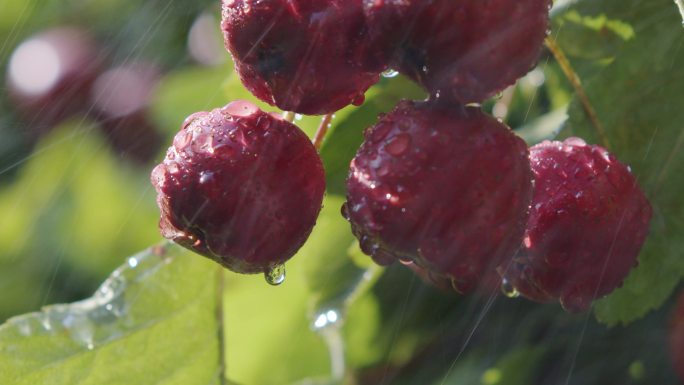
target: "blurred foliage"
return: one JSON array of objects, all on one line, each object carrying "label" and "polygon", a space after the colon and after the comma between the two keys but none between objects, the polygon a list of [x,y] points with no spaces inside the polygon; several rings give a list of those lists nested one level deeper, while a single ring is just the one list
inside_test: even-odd
[{"label": "blurred foliage", "polygon": [[[340,211],[348,165],[363,137],[363,131],[402,98],[424,98],[423,92],[403,77],[384,78],[367,92],[365,104],[337,111],[321,152],[327,174],[328,192],[319,221],[309,241],[287,266],[287,280],[280,288],[269,287],[260,276],[239,276],[225,271],[221,282],[212,263],[171,245],[163,257],[155,249],[129,259],[135,252],[159,241],[154,193],[148,179],[151,166],[124,162],[109,146],[96,123],[79,116],[63,122],[37,141],[29,140],[4,91],[0,101],[0,320],[55,302],[69,302],[85,298],[118,265],[123,264],[91,299],[15,318],[0,327],[0,384],[219,384],[222,364],[230,380],[243,385],[298,384],[421,384],[485,385],[576,384],[669,384],[677,382],[667,357],[666,324],[673,293],[684,271],[682,259],[682,191],[677,172],[683,168],[680,97],[683,93],[684,28],[671,0],[568,0],[554,10],[552,34],[572,62],[608,134],[612,152],[631,165],[655,206],[654,224],[640,264],[622,288],[598,303],[594,314],[568,315],[556,305],[540,305],[487,292],[464,297],[430,287],[403,265],[378,268],[361,253]],[[10,53],[25,38],[45,28],[65,24],[82,25],[101,42],[101,53],[109,65],[142,59],[155,60],[165,71],[148,112],[168,144],[187,114],[215,108],[235,99],[249,99],[268,111],[277,110],[252,98],[228,63],[208,68],[193,62],[186,49],[189,26],[202,11],[218,14],[218,1],[46,0],[0,0],[0,69],[4,73]],[[552,56],[545,52],[537,69],[482,106],[514,128],[531,144],[560,135],[580,135],[598,144],[595,128],[587,119],[572,88]],[[295,121],[309,136],[315,132],[321,118],[296,116]],[[330,373],[341,360],[346,363],[344,374]]]},{"label": "blurred foliage", "polygon": [[[636,37],[625,45],[616,59],[586,85],[587,94],[606,130],[610,148],[620,159],[630,164],[654,208],[651,233],[641,254],[638,267],[631,272],[623,287],[601,302],[597,308],[599,318],[609,324],[632,321],[661,306],[668,298],[684,273],[684,240],[681,236],[684,232],[684,185],[679,175],[684,166],[684,128],[681,123],[684,118],[684,111],[671,103],[684,95],[684,50],[680,49],[684,42],[684,33],[679,15],[671,10],[668,0],[655,0],[650,2],[633,2],[629,7],[637,21],[658,19],[658,23],[639,22]],[[570,125],[566,134],[580,135],[593,142],[598,142],[595,127],[586,117],[579,102],[575,100],[570,109]],[[624,6],[625,1],[620,1],[620,7]]]}]

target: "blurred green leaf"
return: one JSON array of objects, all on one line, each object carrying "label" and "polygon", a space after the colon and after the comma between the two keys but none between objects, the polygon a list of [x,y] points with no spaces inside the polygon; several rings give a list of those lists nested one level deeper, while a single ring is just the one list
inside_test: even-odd
[{"label": "blurred green leaf", "polygon": [[543,348],[537,347],[535,348],[522,348],[513,350],[502,357],[494,366],[483,373],[481,381],[482,385],[527,385],[535,382],[537,371],[542,363],[541,361],[546,352]]},{"label": "blurred green leaf", "polygon": [[25,160],[14,182],[0,191],[0,210],[4,213],[0,220],[0,318],[36,309],[46,301],[63,300],[87,294],[93,286],[122,262],[122,258],[159,240],[157,228],[158,214],[147,170],[141,172],[116,159],[98,132],[97,126],[87,122],[71,121],[58,127],[39,144],[32,157]]},{"label": "blurred green leaf", "polygon": [[228,373],[230,379],[240,384],[280,385],[308,377],[319,377],[327,375],[330,371],[328,354],[324,342],[311,328],[312,321],[309,316],[309,292],[304,274],[308,250],[306,245],[293,259],[287,262],[286,267],[287,278],[283,284],[277,287],[269,286],[261,275],[249,276],[227,273],[224,295],[226,350]]},{"label": "blurred green leaf", "polygon": [[12,319],[0,327],[0,383],[16,385],[50,384],[54,385],[93,384],[99,385],[114,384],[148,385],[159,384],[220,384],[220,359],[215,300],[217,270],[215,265],[176,246],[159,246],[130,258],[123,267],[115,271],[91,298],[73,304],[50,306],[39,312]]},{"label": "blurred green leaf", "polygon": [[554,30],[558,31],[557,36],[558,43],[565,49],[567,56],[590,60],[600,60],[614,57],[625,42],[634,37],[634,31],[630,25],[620,20],[609,19],[605,14],[593,15],[582,15],[577,9],[572,9],[553,19]]},{"label": "blurred green leaf", "polygon": [[[684,218],[684,184],[679,176],[680,170],[684,169],[684,127],[681,123],[684,119],[684,110],[672,106],[684,93],[684,55],[684,30],[675,7],[670,0],[654,0],[646,2],[636,2],[629,12],[639,16],[640,22],[634,39],[627,43],[613,63],[586,85],[587,95],[606,129],[612,152],[631,167],[654,207],[654,215],[651,225],[651,233],[641,253],[638,267],[633,270],[622,288],[597,303],[596,312],[598,319],[609,325],[630,322],[661,306],[678,283],[684,272],[683,248]],[[579,102],[575,100],[569,110],[569,128],[563,135],[579,135],[594,143],[599,143],[595,129],[585,115]],[[630,8],[621,1],[620,7]]]}]

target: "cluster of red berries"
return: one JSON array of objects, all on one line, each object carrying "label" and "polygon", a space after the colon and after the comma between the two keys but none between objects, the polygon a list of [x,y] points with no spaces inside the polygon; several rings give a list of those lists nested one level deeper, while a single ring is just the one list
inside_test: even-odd
[{"label": "cluster of red berries", "polygon": [[[343,214],[350,222],[363,251],[381,265],[400,260],[433,281],[448,282],[460,293],[484,286],[501,286],[502,279],[527,298],[540,301],[559,300],[568,311],[585,310],[593,300],[617,288],[633,266],[648,230],[652,209],[628,169],[603,149],[572,138],[562,142],[545,142],[530,149],[510,128],[473,106],[512,84],[537,63],[548,26],[549,0],[223,0],[222,31],[244,85],[258,98],[283,110],[306,114],[328,114],[350,104],[362,104],[364,92],[391,67],[422,85],[431,94],[427,102],[403,101],[365,132],[365,140],[351,163]],[[164,161],[152,172],[162,214],[162,234],[236,271],[246,273],[273,271],[295,253],[313,228],[325,190],[323,169],[316,150],[296,126],[247,102],[234,102],[223,108],[191,116],[177,136]]]}]

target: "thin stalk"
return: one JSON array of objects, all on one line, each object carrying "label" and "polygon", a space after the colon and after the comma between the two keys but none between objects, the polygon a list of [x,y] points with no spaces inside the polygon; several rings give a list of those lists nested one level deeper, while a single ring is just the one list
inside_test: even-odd
[{"label": "thin stalk", "polygon": [[319,150],[327,133],[330,126],[330,123],[332,119],[332,114],[328,114],[323,116],[322,120],[316,132],[313,140],[313,144],[316,149]]},{"label": "thin stalk", "polygon": [[601,143],[606,148],[610,149],[610,144],[603,126],[581,83],[580,78],[574,70],[568,59],[553,37],[548,36],[545,41],[546,46],[559,64],[561,69],[572,86],[587,116],[595,129]]},{"label": "thin stalk", "polygon": [[289,122],[293,122],[295,118],[295,113],[290,111],[286,111],[282,113],[282,118],[287,121]]}]

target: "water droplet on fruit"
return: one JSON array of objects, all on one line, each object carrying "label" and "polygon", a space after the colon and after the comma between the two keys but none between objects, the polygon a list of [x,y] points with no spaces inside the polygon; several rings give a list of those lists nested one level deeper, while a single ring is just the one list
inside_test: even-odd
[{"label": "water droplet on fruit", "polygon": [[347,203],[344,203],[341,207],[341,214],[344,218],[348,220],[349,218],[349,214],[348,210]]},{"label": "water droplet on fruit", "polygon": [[365,96],[362,94],[353,99],[351,104],[355,106],[359,106],[363,104],[365,100]]},{"label": "water droplet on fruit", "polygon": [[259,108],[255,105],[249,102],[240,100],[229,103],[222,109],[224,113],[227,113],[235,117],[247,117],[259,112]]},{"label": "water droplet on fruit", "polygon": [[399,156],[405,153],[409,147],[411,140],[410,136],[406,134],[399,134],[391,139],[386,145],[385,148],[386,152],[394,156]]},{"label": "water droplet on fruit", "polygon": [[295,113],[294,118],[297,121],[301,121],[303,119],[303,115],[301,114],[296,114]]},{"label": "water droplet on fruit", "polygon": [[282,284],[285,280],[286,276],[285,265],[277,265],[264,273],[265,279],[268,284],[275,286]]},{"label": "water droplet on fruit", "polygon": [[213,172],[208,171],[204,171],[200,173],[200,177],[199,182],[201,184],[205,184],[212,180],[214,174],[213,173]]},{"label": "water droplet on fruit", "polygon": [[517,290],[512,284],[511,282],[504,278],[501,283],[501,290],[504,295],[509,298],[516,298],[520,296],[520,294]]},{"label": "water droplet on fruit", "polygon": [[399,75],[399,72],[393,69],[388,69],[382,73],[382,76],[385,78],[393,78]]},{"label": "water droplet on fruit", "polygon": [[407,257],[401,257],[400,259],[399,257],[399,262],[404,265],[408,266],[413,264],[413,260],[411,258]]}]

